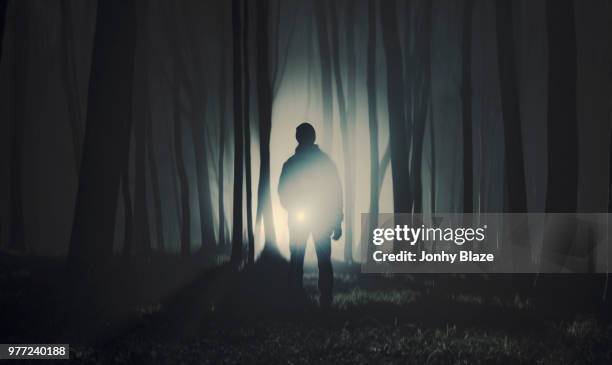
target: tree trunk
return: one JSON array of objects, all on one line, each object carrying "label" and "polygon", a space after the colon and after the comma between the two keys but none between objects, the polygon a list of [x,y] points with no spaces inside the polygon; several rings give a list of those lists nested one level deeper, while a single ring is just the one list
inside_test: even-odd
[{"label": "tree trunk", "polygon": [[[355,2],[347,2],[346,25],[347,59],[347,120],[354,125],[349,130],[346,139],[348,146],[348,153],[350,157],[355,155],[355,141],[357,99],[356,94],[356,64],[355,41],[354,37],[355,29]],[[353,262],[353,241],[355,210],[355,184],[356,158],[348,158],[345,162],[346,173],[345,178],[346,191],[345,195],[346,207],[346,213],[345,220],[346,224],[345,253],[345,261]]]},{"label": "tree trunk", "polygon": [[[5,24],[6,16],[6,12],[8,0],[0,0],[0,61],[2,60],[3,48],[3,44],[4,34],[6,33]],[[5,222],[0,221],[0,237],[2,237],[4,225],[2,224]]]},{"label": "tree trunk", "polygon": [[[333,73],[335,77],[335,81],[342,137],[342,144],[344,164],[344,178],[347,192],[352,189],[353,183],[351,179],[351,172],[348,166],[353,157],[350,153],[350,134],[347,117],[346,101],[344,93],[344,87],[342,77],[342,71],[340,65],[340,50],[338,30],[338,19],[336,3],[332,3],[330,16],[331,20],[332,57]],[[346,203],[346,230],[347,234],[345,237],[345,260],[348,264],[352,262],[352,230],[353,202],[348,199],[343,199]]]},{"label": "tree trunk", "polygon": [[[177,227],[181,226],[182,219],[181,214],[181,204],[180,191],[179,186],[177,182],[177,177],[173,175],[168,176],[172,185],[172,189],[173,193],[174,201],[176,208]],[[176,169],[178,172],[177,164],[175,144],[172,138],[170,138],[168,142],[168,146],[170,154],[169,159],[170,157],[171,170]],[[172,131],[168,130],[168,136],[173,137]],[[172,122],[172,120],[169,121]]]},{"label": "tree trunk", "polygon": [[174,4],[175,7],[170,31],[173,36],[172,40],[174,61],[173,65],[174,69],[172,94],[173,98],[173,104],[174,142],[175,156],[179,186],[181,218],[180,225],[180,251],[182,256],[186,256],[190,255],[191,237],[190,192],[188,178],[184,158],[181,98],[181,93],[186,75],[184,75],[185,69],[180,44],[182,38],[179,34],[179,15],[178,8],[179,4]]},{"label": "tree trunk", "polygon": [[201,246],[202,253],[209,251],[215,246],[214,239],[211,192],[208,168],[208,151],[206,143],[206,132],[204,126],[206,122],[206,108],[207,98],[204,96],[195,100],[196,112],[192,119],[193,121],[192,127],[195,151],[196,155],[196,170],[198,189],[198,197],[200,216]]},{"label": "tree trunk", "polygon": [[[151,122],[146,130],[147,138],[146,146],[148,162],[149,164],[154,205],[156,236],[157,234],[157,250],[162,252],[166,249],[163,225],[163,221],[161,197],[161,192],[159,182],[159,175],[154,146],[153,134],[152,129],[153,126]],[[152,122],[150,112],[150,99],[148,91],[149,89],[147,86],[147,94],[144,95],[145,99],[144,106],[146,108],[148,115],[147,119]]]},{"label": "tree trunk", "polygon": [[435,136],[434,111],[432,98],[430,98],[429,109],[430,133],[430,158],[431,162],[430,181],[430,196],[431,214],[434,214],[436,211],[436,159]]},{"label": "tree trunk", "polygon": [[242,77],[242,53],[241,40],[242,20],[241,15],[243,2],[240,0],[233,0],[232,5],[232,24],[233,46],[233,97],[234,119],[234,173],[233,196],[233,220],[231,261],[235,264],[240,264],[243,256],[243,238],[242,234],[243,222],[242,198],[244,165],[243,145],[244,141],[243,132]]},{"label": "tree trunk", "polygon": [[70,125],[72,136],[73,149],[75,161],[75,167],[77,171],[80,167],[82,131],[80,95],[76,71],[75,53],[74,46],[74,30],[71,3],[70,0],[61,0],[62,24],[61,28],[62,34],[62,39],[61,43],[62,47],[62,74],[66,95]]},{"label": "tree trunk", "polygon": [[462,80],[461,89],[462,111],[463,157],[463,213],[473,213],[473,156],[472,133],[472,93],[471,70],[472,19],[473,7],[473,0],[464,0],[463,32],[462,55]]},{"label": "tree trunk", "polygon": [[250,65],[249,58],[249,21],[248,2],[245,1],[244,8],[244,21],[242,38],[243,44],[242,44],[244,53],[243,66],[244,88],[243,92],[244,112],[244,129],[245,169],[246,191],[246,212],[248,259],[249,264],[253,264],[255,260],[255,242],[253,228],[252,203],[252,184],[251,161],[251,143],[250,120],[250,74],[249,69]]},{"label": "tree trunk", "polygon": [[121,194],[123,198],[124,216],[124,231],[123,254],[127,257],[131,255],[133,251],[133,245],[134,229],[133,225],[134,219],[132,204],[129,179],[129,158],[122,164],[124,165],[121,177]]},{"label": "tree trunk", "polygon": [[6,12],[8,1],[9,0],[0,0],[0,60],[2,59],[3,49],[3,43],[4,35],[6,32],[5,30]]},{"label": "tree trunk", "polygon": [[[548,98],[547,129],[548,171],[545,210],[550,213],[575,213],[577,208],[578,170],[578,158],[576,90],[577,66],[573,0],[548,0],[547,6],[548,58]],[[564,215],[552,215],[546,220],[547,226],[543,239],[540,271],[562,271],[565,264],[559,254],[569,254],[574,241],[577,219]],[[559,291],[564,289],[551,287],[553,291]],[[546,234],[553,229],[556,234]],[[559,234],[565,239],[558,239]]]},{"label": "tree trunk", "polygon": [[515,46],[512,3],[504,0],[498,0],[496,10],[498,63],[500,72],[500,89],[504,131],[505,155],[505,173],[508,198],[504,211],[511,213],[523,213],[527,211],[526,188],[521,125],[516,66],[514,50]]},{"label": "tree trunk", "polygon": [[417,32],[415,36],[415,63],[414,67],[417,71],[414,75],[412,87],[413,133],[412,171],[411,169],[413,208],[415,213],[422,213],[423,207],[422,165],[425,134],[425,129],[428,116],[428,112],[431,96],[431,82],[430,78],[431,70],[431,35],[432,1],[426,1],[421,8],[422,13],[417,19],[416,26]]},{"label": "tree trunk", "polygon": [[100,1],[98,7],[88,97],[87,126],[84,139],[78,191],[76,198],[74,221],[69,253],[69,264],[78,270],[93,273],[100,268],[105,267],[112,253],[117,203],[121,172],[124,162],[129,156],[129,132],[132,122],[132,93],[136,20],[134,1]]},{"label": "tree trunk", "polygon": [[608,186],[609,184],[608,191],[608,195],[609,193],[608,200],[608,213],[612,213],[612,131],[610,136],[609,157],[609,169],[608,173],[609,179]]},{"label": "tree trunk", "polygon": [[[370,233],[377,227],[378,223],[374,218],[379,214],[379,194],[381,179],[379,179],[379,158],[377,101],[376,92],[377,88],[376,75],[377,24],[376,17],[376,0],[368,0],[368,27],[367,50],[366,81],[368,108],[368,115],[370,139],[370,203],[369,212],[372,218],[370,222]],[[374,248],[373,245],[368,245],[369,258]]]},{"label": "tree trunk", "polygon": [[10,223],[8,248],[24,252],[27,248],[24,223],[23,202],[23,155],[24,129],[26,121],[27,107],[26,103],[28,92],[28,86],[29,42],[29,27],[28,4],[24,2],[14,2],[14,27],[13,31],[14,39],[14,49],[12,69],[12,113],[13,121],[11,130],[10,169],[11,174],[9,195],[10,203]]},{"label": "tree trunk", "polygon": [[181,215],[180,238],[180,251],[183,256],[188,256],[190,252],[191,236],[190,198],[189,187],[183,153],[182,125],[180,99],[180,86],[175,84],[173,100],[174,144],[179,186]]},{"label": "tree trunk", "polygon": [[[504,212],[513,213],[527,213],[527,197],[522,138],[522,131],[518,90],[518,81],[514,50],[515,45],[512,3],[508,1],[497,0],[496,12],[498,63],[500,75],[500,91],[504,131],[505,181],[505,187]],[[528,223],[525,216],[521,221],[522,227],[515,233],[523,235],[514,241],[520,242],[522,250],[513,249],[513,260],[517,264],[525,260],[525,255],[530,256],[529,248]]]},{"label": "tree trunk", "polygon": [[201,242],[200,253],[204,254],[214,246],[214,239],[212,211],[212,205],[208,163],[208,151],[205,126],[207,111],[207,102],[206,81],[199,68],[204,62],[198,59],[193,67],[196,71],[194,76],[190,80],[184,72],[184,81],[189,87],[189,92],[192,99],[193,112],[191,118],[191,122],[194,150],[195,148],[196,175],[200,224]]},{"label": "tree trunk", "polygon": [[576,90],[577,69],[575,28],[574,23],[574,8],[572,0],[547,0],[548,59],[548,123],[547,127],[548,153],[548,172],[546,200],[546,212],[575,212],[577,205],[578,164]]},{"label": "tree trunk", "polygon": [[[153,136],[153,121],[151,111],[151,101],[150,92],[151,88],[150,75],[150,65],[149,60],[151,43],[149,35],[150,27],[150,19],[148,18],[143,23],[141,39],[143,40],[142,51],[142,59],[140,63],[142,70],[141,79],[140,83],[142,88],[141,93],[141,108],[144,120],[144,129],[145,139],[144,143],[146,158],[149,166],[153,201],[152,207],[155,219],[154,223],[157,240],[157,249],[162,253],[165,249],[165,241],[163,225],[162,204],[161,191],[159,181],[159,173],[155,151],[155,144]],[[148,233],[145,237],[151,238],[147,224],[146,232]],[[150,242],[146,247],[148,251],[153,247]],[[146,175],[143,179],[146,186]],[[150,16],[147,10],[146,17]],[[142,166],[146,168],[144,161]],[[144,197],[146,203],[146,193]],[[143,211],[146,213],[148,208]]]},{"label": "tree trunk", "polygon": [[333,106],[332,83],[332,71],[330,51],[327,12],[327,8],[328,1],[324,0],[315,0],[314,5],[315,19],[316,19],[319,50],[321,73],[321,91],[323,115],[322,114],[324,128],[322,146],[326,152],[331,153],[333,140]]},{"label": "tree trunk", "polygon": [[395,0],[380,4],[380,17],[382,29],[383,42],[386,58],[387,97],[388,101],[391,156],[391,160],[393,184],[394,213],[408,213],[412,211],[412,202],[410,184],[410,179],[407,160],[409,155],[406,145],[407,137],[405,122],[403,73],[402,68],[402,60],[397,21],[397,8]]},{"label": "tree trunk", "polygon": [[278,255],[279,253],[276,241],[276,236],[273,211],[270,192],[270,140],[272,117],[272,105],[273,101],[272,90],[273,81],[270,75],[268,19],[269,0],[259,1],[256,8],[257,20],[256,38],[259,51],[257,53],[257,81],[258,115],[260,143],[260,175],[258,187],[258,198],[257,217],[262,217],[265,235],[265,239],[263,255]]},{"label": "tree trunk", "polygon": [[218,174],[218,226],[218,244],[220,248],[225,248],[226,242],[225,233],[226,227],[224,193],[224,185],[225,181],[224,172],[225,148],[226,108],[226,81],[226,68],[225,64],[226,59],[225,50],[222,50],[221,63],[221,73],[219,83],[219,88],[220,92],[219,99],[219,141],[218,164],[219,173]]},{"label": "tree trunk", "polygon": [[150,106],[148,102],[149,83],[148,78],[148,69],[149,25],[148,2],[141,2],[138,17],[138,32],[139,44],[136,51],[139,66],[135,71],[135,106],[136,110],[134,124],[134,164],[135,172],[134,207],[133,222],[134,226],[134,251],[138,254],[149,255],[151,248],[151,240],[149,226],[147,196],[146,167],[147,131],[151,126]]}]

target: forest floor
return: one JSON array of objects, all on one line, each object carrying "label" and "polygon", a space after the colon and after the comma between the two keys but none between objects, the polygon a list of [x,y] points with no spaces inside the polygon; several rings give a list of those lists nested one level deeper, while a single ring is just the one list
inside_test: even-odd
[{"label": "forest floor", "polygon": [[308,298],[297,300],[288,296],[285,288],[285,262],[273,260],[238,270],[228,265],[204,265],[195,259],[161,258],[138,262],[117,260],[103,290],[90,297],[77,296],[66,275],[63,262],[46,259],[17,259],[0,255],[0,343],[71,343],[71,363],[170,364],[312,364],[603,364],[612,364],[612,325],[609,303],[601,303],[604,276],[540,276],[503,277],[499,276],[403,275],[390,276],[361,274],[358,266],[335,265],[335,297],[331,310],[321,310],[316,303],[317,267],[306,268],[305,283]]}]

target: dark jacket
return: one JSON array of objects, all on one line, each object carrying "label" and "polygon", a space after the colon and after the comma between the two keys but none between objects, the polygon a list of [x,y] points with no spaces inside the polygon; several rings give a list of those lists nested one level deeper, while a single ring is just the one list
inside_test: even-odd
[{"label": "dark jacket", "polygon": [[297,215],[306,216],[304,220],[308,222],[312,230],[331,231],[340,226],[343,218],[343,200],[340,179],[334,162],[314,143],[313,145],[300,145],[295,149],[295,154],[286,161],[283,166],[278,188],[281,204],[289,213],[290,223],[295,220]]}]

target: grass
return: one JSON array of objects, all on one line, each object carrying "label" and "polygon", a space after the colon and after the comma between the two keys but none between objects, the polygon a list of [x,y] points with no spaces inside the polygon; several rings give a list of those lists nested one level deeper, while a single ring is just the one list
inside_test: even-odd
[{"label": "grass", "polygon": [[[281,261],[257,265],[238,271],[226,265],[205,270],[192,270],[184,263],[179,273],[174,259],[137,268],[132,264],[129,270],[137,272],[140,279],[125,280],[126,269],[120,266],[105,296],[122,305],[122,311],[113,311],[91,323],[75,317],[72,321],[85,326],[79,330],[98,335],[80,337],[60,329],[66,319],[56,313],[62,298],[50,299],[54,269],[36,270],[28,265],[5,267],[0,274],[0,321],[11,324],[0,333],[0,342],[31,339],[42,342],[70,342],[72,347],[72,363],[165,364],[377,364],[612,364],[612,327],[604,308],[594,309],[589,286],[576,286],[570,281],[557,284],[564,289],[555,293],[538,286],[535,290],[513,290],[516,280],[500,277],[386,276],[360,275],[358,268],[336,267],[334,304],[329,311],[321,311],[316,305],[316,272],[310,271],[304,276],[308,300],[296,303],[288,297],[282,280],[286,263]],[[23,316],[29,311],[37,311],[34,322]],[[147,288],[130,296],[130,289]],[[20,323],[11,320],[16,315],[22,315]],[[160,286],[151,285],[151,278],[158,280]],[[82,312],[95,316],[87,306]],[[39,279],[42,272],[48,280]]]}]

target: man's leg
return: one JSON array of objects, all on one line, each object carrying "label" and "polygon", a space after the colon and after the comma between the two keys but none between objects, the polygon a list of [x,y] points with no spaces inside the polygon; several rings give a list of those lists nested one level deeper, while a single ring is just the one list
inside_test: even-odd
[{"label": "man's leg", "polygon": [[308,233],[295,227],[290,227],[290,261],[289,284],[290,289],[302,292],[303,288],[303,270],[305,250],[307,241]]},{"label": "man's leg", "polygon": [[318,286],[320,294],[320,303],[321,307],[329,307],[332,302],[333,278],[333,271],[331,261],[331,244],[330,233],[325,233],[319,234],[315,237],[315,244],[319,271]]}]

